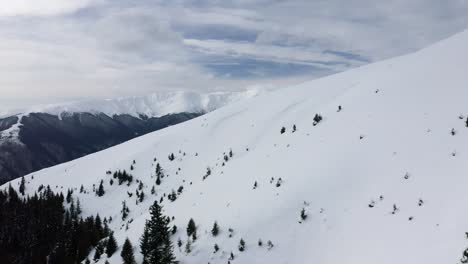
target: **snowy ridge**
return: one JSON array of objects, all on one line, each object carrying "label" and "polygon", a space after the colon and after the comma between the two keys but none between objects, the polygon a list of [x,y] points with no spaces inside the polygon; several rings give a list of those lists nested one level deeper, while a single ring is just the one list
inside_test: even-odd
[{"label": "snowy ridge", "polygon": [[21,125],[21,120],[23,116],[24,115],[20,114],[18,116],[17,114],[18,120],[18,121],[9,128],[0,132],[0,145],[7,142],[10,143],[23,144],[19,139],[19,134],[22,124]]},{"label": "snowy ridge", "polygon": [[[74,198],[80,200],[84,214],[97,214],[114,219],[110,225],[120,246],[127,237],[133,242],[138,264],[142,259],[138,246],[150,205],[183,185],[184,190],[173,203],[164,198],[163,206],[167,215],[176,217],[171,223],[177,226],[179,231],[172,237],[177,257],[182,263],[227,263],[231,251],[235,256],[232,264],[272,263],[285,264],[371,264],[458,263],[463,252],[468,246],[465,236],[468,226],[468,194],[465,187],[468,183],[468,130],[466,126],[468,89],[467,31],[418,52],[265,94],[232,104],[190,121],[137,138],[128,142],[74,161],[50,168],[27,176],[26,192],[33,194],[41,184],[51,186],[53,190],[66,192],[67,188],[74,188]],[[125,169],[135,177],[131,186],[109,183],[111,176],[105,172]],[[183,251],[187,240],[185,229],[190,218],[196,221],[199,237],[192,245],[191,254]],[[145,201],[137,204],[135,195],[129,197],[128,192],[135,193],[137,180],[144,183]],[[166,175],[161,185],[155,186],[155,163],[160,163]],[[97,197],[92,191],[104,179],[105,196]],[[122,201],[126,201],[131,213],[125,221],[121,219]],[[212,237],[210,231],[216,220],[221,230],[217,237]],[[246,251],[239,252],[238,247],[241,237],[246,241]],[[118,253],[106,260],[112,263],[122,263]],[[318,124],[312,124],[316,113],[324,117]],[[299,217],[302,208],[308,216],[304,221]],[[271,249],[265,245],[269,239],[275,245]],[[173,162],[167,158],[170,153],[176,154]],[[82,184],[88,193],[77,192]],[[220,247],[219,253],[212,250],[215,243]],[[184,243],[180,249],[176,244],[178,238]],[[16,189],[19,184],[17,179],[11,183]],[[104,254],[98,263],[104,263],[107,258]],[[204,179],[208,166],[212,173]],[[230,238],[228,228],[235,230]],[[154,185],[157,193],[150,194]],[[260,238],[264,246],[257,246]]]},{"label": "snowy ridge", "polygon": [[202,93],[184,91],[170,92],[160,92],[144,96],[125,97],[112,99],[103,99],[85,100],[58,104],[34,106],[26,109],[18,109],[0,113],[0,117],[12,115],[19,112],[24,113],[32,113],[34,112],[47,113],[60,116],[64,114],[87,112],[90,113],[103,113],[109,116],[124,114],[131,115],[135,117],[142,115],[149,117],[159,117],[167,114],[174,113],[188,112],[195,113],[203,113],[212,111],[229,103],[252,97],[257,95],[260,91],[253,89],[237,92],[224,92]]}]

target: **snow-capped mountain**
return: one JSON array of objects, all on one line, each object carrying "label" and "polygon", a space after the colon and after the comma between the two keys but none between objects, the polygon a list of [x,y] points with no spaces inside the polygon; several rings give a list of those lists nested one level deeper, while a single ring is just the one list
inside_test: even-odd
[{"label": "snow-capped mountain", "polygon": [[102,113],[109,116],[120,115],[130,115],[136,117],[146,116],[147,117],[158,117],[169,114],[174,113],[188,112],[193,113],[204,113],[212,111],[225,105],[230,103],[255,96],[261,92],[257,89],[252,88],[244,91],[202,93],[187,91],[175,91],[159,92],[143,96],[126,97],[106,99],[90,99],[57,104],[39,105],[21,109],[13,109],[0,113],[0,118],[14,115],[18,113],[46,113],[59,116],[75,113]]},{"label": "snow-capped mountain", "polygon": [[156,130],[185,121],[233,102],[241,100],[255,96],[259,91],[251,89],[239,92],[217,92],[213,93],[179,92],[161,92],[145,96],[121,98],[102,100],[87,100],[51,105],[34,106],[27,109],[20,109],[12,110],[0,117],[0,183],[19,177],[31,172],[77,158]]},{"label": "snow-capped mountain", "polygon": [[[167,215],[175,217],[171,223],[180,227],[172,237],[178,259],[182,263],[228,263],[232,251],[235,258],[230,263],[333,264],[458,263],[468,245],[465,234],[468,229],[468,195],[466,191],[468,166],[466,159],[468,152],[467,104],[468,90],[467,60],[468,32],[463,32],[419,52],[366,66],[292,87],[281,89],[230,105],[184,123],[142,136],[125,143],[79,159],[25,176],[27,194],[33,194],[42,185],[50,185],[53,190],[65,192],[69,188],[75,189],[74,198],[80,200],[85,215],[97,214],[114,219],[110,224],[120,247],[127,237],[138,247],[150,204],[164,197],[162,204]],[[198,239],[192,243],[190,254],[184,250],[187,239],[185,228],[190,218],[194,219],[198,229]],[[125,170],[133,175],[134,181],[129,185],[110,184],[112,172]],[[155,168],[158,162],[166,175],[160,185],[156,185]],[[111,258],[101,257],[98,263],[121,263],[120,254],[114,254]],[[142,182],[145,199],[140,203],[134,194],[138,188],[137,182]],[[99,198],[92,190],[103,179],[105,194]],[[122,201],[127,203],[130,212],[126,220],[121,220]],[[181,186],[183,190],[172,203],[166,196]],[[220,234],[214,238],[210,232],[215,220],[220,225]],[[239,252],[238,247],[241,237],[246,243],[245,251]],[[139,250],[135,248],[137,263],[142,260]],[[214,253],[213,244],[219,245],[219,251]],[[10,183],[18,189],[19,180]],[[78,192],[82,184],[86,192]],[[174,160],[167,159],[173,152]],[[181,248],[176,242],[181,239]]]}]

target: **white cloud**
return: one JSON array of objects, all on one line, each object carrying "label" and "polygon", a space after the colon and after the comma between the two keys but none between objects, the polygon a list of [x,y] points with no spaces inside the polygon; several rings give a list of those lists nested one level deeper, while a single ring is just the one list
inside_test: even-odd
[{"label": "white cloud", "polygon": [[100,0],[2,0],[0,3],[0,16],[6,16],[29,15],[41,16],[52,15],[59,15],[73,12],[90,5],[100,2]]},{"label": "white cloud", "polygon": [[[207,40],[185,39],[183,43],[201,52],[222,56],[243,57],[268,61],[272,61],[282,63],[294,63],[315,66],[331,70],[339,70],[345,69],[351,65],[342,65],[340,69],[341,57],[330,53],[325,53],[320,50],[315,50],[303,47],[286,47],[243,42],[234,42],[215,40]],[[356,61],[350,61],[346,62],[355,66],[363,63]]]},{"label": "white cloud", "polygon": [[[64,98],[70,97],[139,95],[163,89],[237,89],[258,83],[292,83],[315,77],[313,73],[299,76],[295,75],[278,77],[274,75],[260,74],[261,79],[241,78],[230,78],[213,71],[216,63],[229,65],[232,58],[248,58],[265,62],[319,66],[326,69],[331,73],[359,65],[357,58],[378,60],[416,50],[464,29],[468,23],[468,2],[460,0],[399,0],[385,1],[363,0],[237,0],[231,1],[207,0],[0,0],[0,102],[20,100],[42,102],[49,97]],[[213,62],[210,68],[203,64],[207,61]]]}]

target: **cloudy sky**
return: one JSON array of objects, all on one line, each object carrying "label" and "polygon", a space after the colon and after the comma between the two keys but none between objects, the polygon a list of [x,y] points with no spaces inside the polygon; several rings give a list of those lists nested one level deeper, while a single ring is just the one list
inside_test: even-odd
[{"label": "cloudy sky", "polygon": [[468,1],[460,0],[231,0],[0,0],[0,108],[87,97],[110,97],[146,94],[160,90],[234,90],[254,86],[259,87],[282,86],[341,71],[364,64],[413,51],[468,28]]}]

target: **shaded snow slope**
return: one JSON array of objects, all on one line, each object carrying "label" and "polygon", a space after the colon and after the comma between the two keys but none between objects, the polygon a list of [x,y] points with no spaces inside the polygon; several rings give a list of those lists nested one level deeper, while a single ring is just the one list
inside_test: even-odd
[{"label": "shaded snow slope", "polygon": [[[468,32],[464,32],[416,53],[370,65],[294,87],[286,88],[233,104],[185,123],[152,133],[98,153],[27,176],[27,193],[32,194],[42,183],[65,192],[69,188],[79,188],[81,184],[90,192],[85,194],[75,191],[75,198],[79,198],[85,214],[97,214],[115,219],[111,224],[119,244],[128,236],[136,247],[152,202],[183,185],[184,192],[172,203],[165,198],[163,204],[167,215],[174,216],[179,230],[173,237],[174,244],[180,238],[184,244],[180,250],[175,245],[175,251],[181,263],[227,263],[231,250],[237,258],[230,263],[331,264],[459,263],[462,251],[468,246],[464,232],[468,230],[468,194],[465,187],[468,183],[468,129],[465,124],[468,107],[468,62],[467,58]],[[128,170],[135,159],[136,164],[131,172],[135,179],[144,182],[145,200],[137,205],[135,194],[130,199],[127,193],[138,189],[135,181],[129,186],[108,183],[111,177],[105,171]],[[198,225],[198,237],[189,255],[183,251],[187,238],[185,228],[192,217]],[[168,175],[152,196],[156,161]],[[105,183],[105,195],[98,198],[92,191],[93,185],[97,186],[102,178]],[[121,221],[121,203],[125,200],[130,209],[130,217],[125,221]],[[214,239],[209,232],[215,220],[220,224],[221,234]],[[273,241],[273,249],[257,246],[258,239]],[[223,154],[233,149],[233,157],[223,166]],[[246,252],[239,252],[237,248],[241,237],[246,241]],[[312,118],[319,112],[324,119],[314,127]],[[299,215],[303,207],[309,217],[301,224]],[[109,259],[109,263],[121,263],[120,256],[116,254]],[[213,253],[214,243],[219,244],[220,252]],[[139,249],[135,248],[137,262],[141,262]],[[172,152],[177,158],[170,162],[167,157]],[[208,166],[212,174],[203,181]],[[228,236],[230,226],[234,229],[233,238]],[[283,181],[278,188],[276,184],[280,177]],[[17,189],[19,180],[11,183]],[[282,125],[287,131],[280,135]],[[298,130],[292,134],[293,124]],[[105,263],[104,255],[99,263]]]}]

